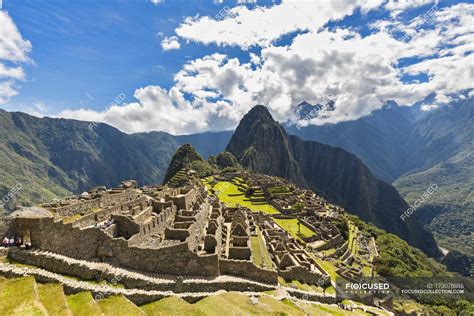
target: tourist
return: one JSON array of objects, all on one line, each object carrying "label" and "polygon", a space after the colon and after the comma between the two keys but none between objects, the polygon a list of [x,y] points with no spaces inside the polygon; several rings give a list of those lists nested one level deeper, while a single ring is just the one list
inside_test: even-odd
[{"label": "tourist", "polygon": [[15,240],[13,236],[12,236],[9,241],[9,246],[15,246]]},{"label": "tourist", "polygon": [[17,247],[21,247],[22,243],[22,239],[20,238],[16,238],[16,242],[15,243]]},{"label": "tourist", "polygon": [[28,241],[26,241],[25,244],[25,248],[26,250],[30,249],[31,245],[32,244]]},{"label": "tourist", "polygon": [[9,241],[8,237],[4,237],[3,242],[3,244],[4,248],[8,248],[9,245]]}]

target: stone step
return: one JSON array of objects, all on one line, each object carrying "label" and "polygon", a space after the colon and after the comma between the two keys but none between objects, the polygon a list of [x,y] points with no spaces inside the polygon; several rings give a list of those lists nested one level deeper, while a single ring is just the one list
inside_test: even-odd
[{"label": "stone step", "polygon": [[189,276],[181,278],[179,282],[177,276],[158,276],[141,272],[137,272],[115,266],[105,263],[80,260],[47,251],[33,250],[18,250],[9,253],[9,257],[16,261],[27,264],[39,267],[56,273],[70,275],[84,279],[105,280],[113,285],[117,283],[124,285],[127,288],[138,288],[150,290],[181,292],[203,292],[216,291],[222,289],[230,291],[265,291],[275,289],[275,286],[261,283],[233,276],[222,275],[211,279],[204,279],[201,277],[195,277]]},{"label": "stone step", "polygon": [[[209,292],[194,292],[174,293],[170,291],[163,291],[136,289],[119,288],[106,285],[99,285],[84,281],[72,279],[40,268],[32,267],[20,267],[13,264],[5,263],[0,263],[0,274],[9,277],[14,277],[33,276],[38,282],[47,283],[59,283],[63,285],[66,294],[70,294],[82,292],[91,292],[96,300],[100,300],[112,296],[122,295],[134,303],[139,305],[158,300],[164,297],[176,296],[190,302],[194,302],[208,296],[223,292],[222,290]],[[259,295],[259,292],[244,292],[253,295]]]}]

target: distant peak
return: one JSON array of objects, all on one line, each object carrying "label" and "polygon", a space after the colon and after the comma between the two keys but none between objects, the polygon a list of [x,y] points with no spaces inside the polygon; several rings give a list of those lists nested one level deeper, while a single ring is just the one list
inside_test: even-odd
[{"label": "distant peak", "polygon": [[386,109],[388,110],[392,109],[397,108],[399,107],[397,103],[396,102],[392,100],[388,100],[383,106],[382,109]]},{"label": "distant peak", "polygon": [[258,114],[271,115],[267,107],[263,105],[256,105],[246,114]]},{"label": "distant peak", "polygon": [[256,121],[261,120],[269,122],[275,122],[271,114],[266,106],[262,105],[256,105],[243,117],[242,121]]}]

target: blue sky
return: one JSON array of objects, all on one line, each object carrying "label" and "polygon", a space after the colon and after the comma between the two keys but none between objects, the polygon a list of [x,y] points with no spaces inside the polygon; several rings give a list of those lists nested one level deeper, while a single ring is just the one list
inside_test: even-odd
[{"label": "blue sky", "polygon": [[[4,67],[5,74],[0,70],[0,106],[11,111],[18,110],[41,116],[45,115],[106,122],[126,132],[161,130],[179,134],[233,128],[243,114],[257,103],[267,104],[277,119],[296,121],[295,106],[302,101],[316,103],[327,97],[336,101],[336,110],[324,118],[309,119],[307,124],[327,124],[364,116],[379,108],[388,100],[394,100],[401,105],[411,105],[435,94],[425,109],[435,108],[459,98],[472,96],[472,82],[473,5],[462,1],[402,1],[380,0],[359,1],[339,0],[328,6],[324,1],[307,2],[283,2],[261,1],[243,4],[232,1],[157,1],[135,0],[71,1],[3,0],[2,17],[10,31],[6,34],[18,47],[0,43],[0,65]],[[458,78],[462,82],[454,83],[452,78]]]},{"label": "blue sky", "polygon": [[30,56],[34,63],[24,67],[29,77],[22,85],[21,94],[10,102],[11,108],[16,107],[29,106],[37,101],[47,105],[50,114],[66,108],[77,108],[86,106],[95,109],[103,109],[122,92],[127,96],[127,101],[133,101],[133,91],[140,86],[156,84],[166,87],[172,84],[173,76],[188,59],[199,57],[203,54],[209,53],[212,49],[189,45],[183,50],[164,52],[161,47],[162,35],[174,34],[174,30],[185,16],[193,16],[199,13],[213,15],[217,14],[222,6],[216,5],[201,6],[197,2],[181,1],[166,2],[158,6],[146,1],[78,1],[56,0],[47,1],[27,0],[12,1],[4,0],[4,8],[14,20],[24,38],[28,39],[33,47]]}]

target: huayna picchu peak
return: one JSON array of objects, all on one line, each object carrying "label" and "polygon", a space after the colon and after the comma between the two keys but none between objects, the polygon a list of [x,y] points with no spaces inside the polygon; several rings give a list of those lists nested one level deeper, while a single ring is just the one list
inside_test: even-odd
[{"label": "huayna picchu peak", "polygon": [[343,150],[312,141],[303,141],[299,137],[288,135],[281,125],[275,121],[266,107],[258,104],[244,116],[234,133],[226,149],[235,155],[242,166],[261,173],[283,177],[299,185],[310,188],[333,202],[342,206],[348,211],[388,231],[398,235],[412,245],[421,249],[431,256],[436,256],[440,254],[432,235],[422,227],[414,215],[405,221],[401,221],[399,217],[409,207],[393,186],[377,179],[358,157]]}]

